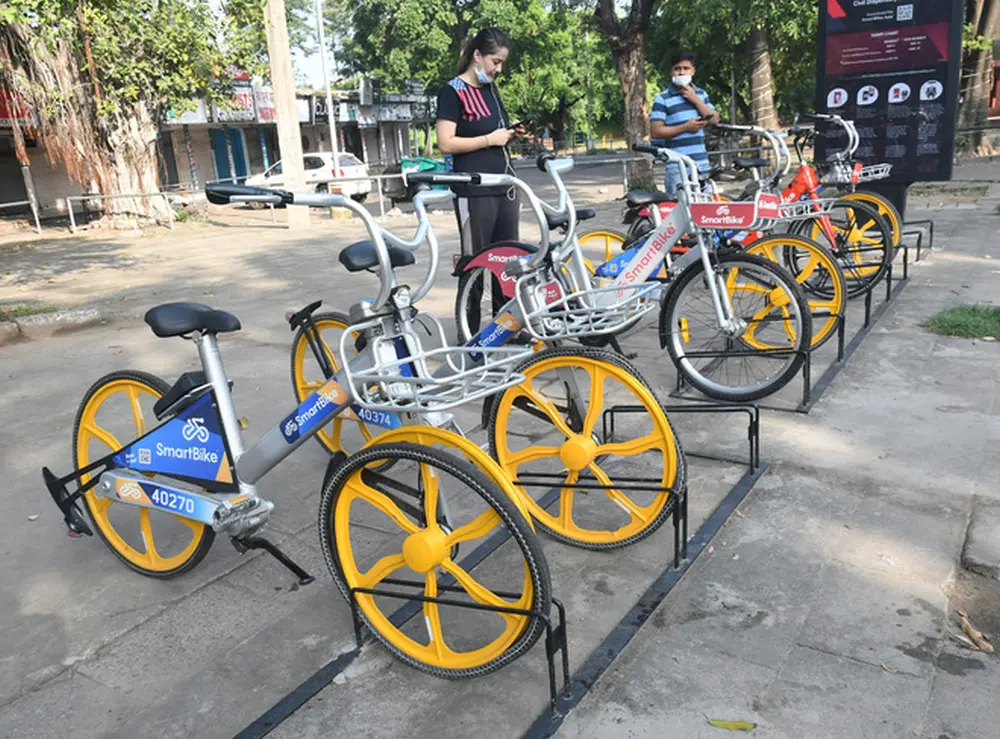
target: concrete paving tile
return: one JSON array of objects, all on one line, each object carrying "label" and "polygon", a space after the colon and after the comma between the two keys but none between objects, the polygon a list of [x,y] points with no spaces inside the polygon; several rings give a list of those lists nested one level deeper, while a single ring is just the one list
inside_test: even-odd
[{"label": "concrete paving tile", "polygon": [[0,724],[3,736],[12,739],[62,739],[70,735],[94,737],[105,736],[119,726],[125,720],[132,697],[125,691],[100,684],[82,675],[67,673],[15,701],[0,708]]},{"label": "concrete paving tile", "polygon": [[842,565],[829,565],[823,575],[809,616],[799,636],[799,644],[878,667],[883,664],[910,675],[926,676],[932,674],[934,658],[941,645],[942,627],[948,601],[936,582],[905,580],[892,576]]},{"label": "concrete paving tile", "polygon": [[123,690],[134,692],[134,700],[143,695],[149,700],[176,682],[196,674],[205,660],[216,660],[274,620],[287,614],[294,606],[286,594],[277,594],[273,597],[261,597],[221,582],[212,584],[162,612],[110,645],[98,655],[77,667],[80,672],[104,684]]},{"label": "concrete paving tile", "polygon": [[912,737],[920,729],[933,676],[916,677],[902,673],[891,674],[879,667],[801,647],[793,652],[777,679],[755,697],[753,704],[760,717],[761,735],[774,731],[777,736],[802,737],[823,737],[829,739],[878,739]]}]

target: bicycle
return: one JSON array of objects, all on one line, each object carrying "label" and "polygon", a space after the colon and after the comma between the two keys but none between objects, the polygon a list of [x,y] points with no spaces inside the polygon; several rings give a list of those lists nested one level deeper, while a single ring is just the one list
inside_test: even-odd
[{"label": "bicycle", "polygon": [[[530,344],[517,350],[504,349],[522,330],[527,332],[547,318],[550,307],[543,289],[536,296],[525,283],[526,294],[512,300],[465,347],[455,348],[475,364],[487,350],[527,352],[513,369],[525,382],[501,392],[483,404],[482,425],[488,434],[490,453],[514,483],[524,505],[540,529],[564,543],[595,550],[623,547],[651,535],[668,519],[687,483],[682,449],[658,400],[635,367],[620,355],[600,348],[579,349],[553,348],[535,353]],[[297,399],[314,391],[342,371],[353,375],[351,352],[378,349],[416,386],[434,379],[430,369],[394,354],[397,348],[385,337],[396,336],[415,343],[418,332],[431,333],[442,346],[447,343],[442,325],[428,313],[393,310],[382,316],[365,303],[356,304],[349,313],[318,312],[319,300],[287,318],[295,336],[291,352],[293,386]],[[330,454],[343,453],[415,420],[417,411],[428,424],[463,433],[455,416],[435,408],[431,414],[403,405],[370,411],[361,401],[316,437]],[[413,173],[407,179],[418,187],[460,183],[519,188],[540,225],[541,239],[533,259],[545,265],[550,251],[548,222],[541,202],[523,181],[508,175],[470,175],[455,173]],[[422,293],[438,267],[438,244],[424,208],[417,207],[418,230],[411,239],[384,234],[395,265],[414,264],[414,250],[427,243],[429,264]],[[616,405],[631,405],[643,411],[612,433],[599,424],[603,411]],[[367,249],[364,241],[343,249],[339,260],[353,273],[372,268],[372,260],[357,260],[356,253]],[[617,478],[633,478],[637,466],[649,469],[656,483],[647,492]],[[615,328],[617,319],[607,312],[603,325],[585,327],[593,333]],[[568,198],[562,193],[556,211],[566,211]],[[551,168],[572,166],[572,162],[549,162]],[[545,497],[558,488],[557,501]],[[558,513],[547,509],[558,502]],[[539,267],[524,266],[530,274]],[[540,488],[534,482],[551,481]]]},{"label": "bicycle", "polygon": [[[643,243],[597,267],[597,277],[609,279],[607,286],[595,288],[576,239],[574,212],[570,206],[569,237],[552,255],[550,271],[543,278],[556,283],[568,301],[574,293],[582,293],[578,302],[597,313],[604,306],[609,309],[622,301],[621,293],[649,282],[648,292],[635,300],[647,304],[647,312],[636,312],[607,334],[613,335],[635,326],[646,313],[660,303],[660,340],[683,378],[709,396],[728,401],[744,401],[763,397],[783,387],[800,368],[812,336],[810,311],[798,285],[787,271],[762,257],[712,248],[704,234],[724,223],[727,229],[736,226],[763,228],[778,216],[779,199],[763,193],[752,203],[719,204],[700,190],[697,166],[689,159],[670,150],[636,145],[632,148],[677,162],[686,176],[679,204]],[[536,260],[529,248],[519,255],[503,257],[503,273],[519,278],[521,259]],[[673,261],[670,252],[686,231],[696,234],[697,246]],[[469,316],[475,313],[459,299],[456,318],[461,335],[475,331]],[[551,172],[562,200],[566,189],[557,172]],[[670,276],[665,281],[653,277],[665,266]],[[732,209],[731,215],[714,214],[721,207]],[[705,326],[691,327],[699,318],[706,318]],[[739,364],[734,377],[729,359]],[[475,275],[467,271],[462,278],[470,281]],[[600,294],[595,303],[587,294]],[[717,275],[715,280],[704,279],[707,274]],[[716,339],[721,339],[722,348],[716,348]],[[466,294],[460,281],[459,295]]]},{"label": "bicycle", "polygon": [[[894,256],[893,233],[876,208],[867,202],[869,194],[861,192],[832,199],[820,199],[819,176],[815,168],[805,163],[803,145],[815,132],[796,126],[789,132],[796,136],[795,145],[801,163],[791,182],[781,192],[783,221],[793,214],[792,236],[803,237],[827,246],[836,258],[845,278],[848,300],[870,291],[884,277]],[[778,159],[773,176],[766,178],[760,172],[772,164],[765,158],[735,158],[736,168],[750,171],[754,179],[734,201],[749,200],[762,190],[778,192],[782,179],[789,169],[791,158],[783,141],[772,133],[756,127],[744,127],[715,124],[720,127],[748,131],[768,139]],[[624,220],[631,224],[621,243],[623,249],[642,241],[653,227],[652,206],[656,206],[663,217],[676,206],[674,198],[663,193],[629,193]],[[765,235],[759,232],[739,234],[735,229],[719,238],[748,246]],[[787,264],[798,280],[802,281],[801,271],[814,259],[811,255],[804,261],[787,252],[781,263]],[[833,286],[811,290],[806,286],[807,292],[824,300],[838,300]],[[611,233],[603,230],[596,237],[610,247]],[[581,236],[582,243],[591,240],[591,233]]]},{"label": "bicycle", "polygon": [[[42,477],[72,536],[93,535],[93,529],[124,565],[151,578],[171,578],[192,570],[207,554],[217,534],[229,535],[238,552],[264,548],[307,585],[313,578],[266,539],[256,535],[270,519],[275,504],[259,496],[256,484],[278,464],[354,403],[380,413],[399,404],[437,412],[525,381],[513,367],[531,353],[530,347],[478,349],[478,362],[469,363],[468,351],[449,347],[429,351],[408,335],[388,337],[391,353],[373,342],[246,449],[217,338],[242,328],[236,316],[198,303],[169,303],[149,309],[144,319],[158,337],[181,337],[195,343],[203,369],[184,373],[173,386],[150,374],[131,370],[114,372],[98,380],[84,395],[73,430],[74,471],[60,478],[44,467]],[[448,679],[488,674],[520,657],[540,638],[552,599],[548,566],[520,495],[502,469],[482,450],[453,432],[424,425],[394,428],[349,457],[342,454],[330,459],[321,493],[318,525],[323,556],[340,593],[379,641],[400,660],[424,672]],[[376,300],[360,304],[375,317],[405,312],[430,289],[430,278],[415,292],[396,285],[393,273],[400,254],[385,247],[384,234],[363,207],[340,195],[270,191],[238,185],[216,185],[206,192],[216,205],[233,201],[346,208],[362,216],[372,240],[347,250],[347,257],[379,269],[380,285]],[[422,622],[396,623],[391,617],[394,598],[374,588],[384,583],[422,590]],[[507,536],[487,567],[470,573],[458,552],[498,533]],[[399,370],[435,361],[446,368],[435,376],[407,377]],[[463,592],[474,608],[461,608],[437,597],[440,589]],[[146,417],[155,417],[160,424],[147,430]],[[135,438],[124,445],[117,441],[124,432]]]}]

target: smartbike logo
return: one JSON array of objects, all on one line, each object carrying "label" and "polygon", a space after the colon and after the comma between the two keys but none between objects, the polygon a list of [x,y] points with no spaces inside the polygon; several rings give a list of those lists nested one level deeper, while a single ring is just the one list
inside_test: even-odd
[{"label": "smartbike logo", "polygon": [[658,263],[660,255],[665,247],[670,243],[672,238],[677,233],[677,228],[673,223],[669,223],[665,231],[652,239],[642,253],[641,257],[633,267],[630,263],[630,268],[623,274],[622,279],[629,283],[644,279],[650,271],[650,266]]},{"label": "smartbike logo", "polygon": [[333,405],[340,405],[347,402],[347,396],[336,380],[332,380],[318,390],[308,406],[304,403],[291,415],[283,421],[281,427],[282,433],[287,442],[291,443],[298,439],[303,432],[308,430],[322,418],[324,410]]}]

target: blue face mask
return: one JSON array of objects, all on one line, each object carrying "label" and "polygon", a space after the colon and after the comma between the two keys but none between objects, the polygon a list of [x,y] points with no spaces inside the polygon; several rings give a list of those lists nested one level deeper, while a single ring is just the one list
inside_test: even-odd
[{"label": "blue face mask", "polygon": [[477,64],[475,67],[475,71],[478,82],[482,85],[492,84],[493,78],[489,76],[486,72],[484,68]]}]

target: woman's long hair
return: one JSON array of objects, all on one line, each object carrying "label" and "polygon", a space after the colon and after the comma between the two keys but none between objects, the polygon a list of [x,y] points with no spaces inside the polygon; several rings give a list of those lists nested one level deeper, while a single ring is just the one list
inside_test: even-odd
[{"label": "woman's long hair", "polygon": [[464,44],[459,60],[458,75],[464,73],[472,64],[475,52],[478,51],[483,57],[494,53],[500,48],[509,48],[509,40],[505,32],[498,28],[488,27],[481,30]]}]

